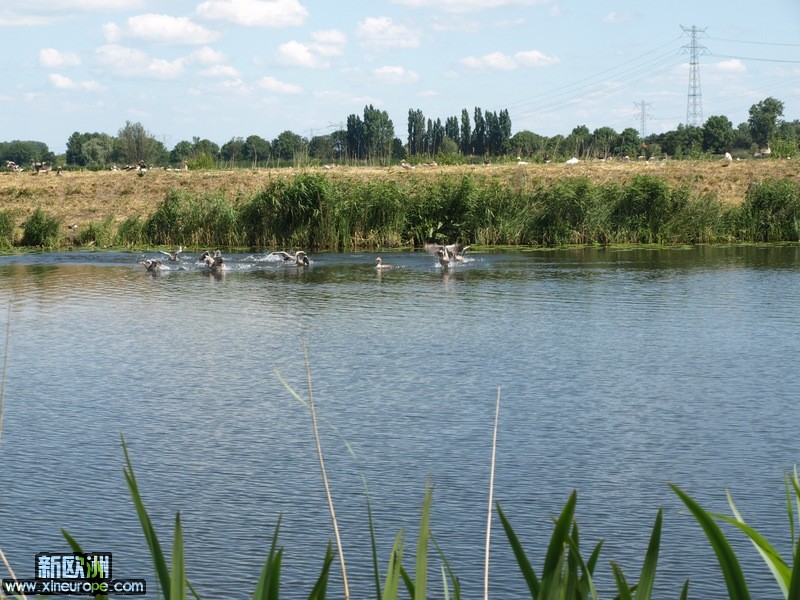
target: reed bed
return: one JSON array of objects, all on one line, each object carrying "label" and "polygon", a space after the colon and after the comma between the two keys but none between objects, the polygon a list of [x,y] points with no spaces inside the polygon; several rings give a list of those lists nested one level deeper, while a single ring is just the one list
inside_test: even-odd
[{"label": "reed bed", "polygon": [[[193,172],[152,172],[141,178],[124,173],[72,173],[59,177],[0,174],[0,246],[183,246],[193,248],[222,247],[298,247],[333,250],[415,247],[427,242],[456,241],[481,245],[558,246],[568,244],[763,242],[797,241],[800,236],[800,182],[795,161],[748,161],[726,167],[714,162],[667,161],[656,165],[587,163],[576,165],[418,167],[413,171],[391,168],[282,169]],[[60,224],[56,232],[46,230],[43,216]],[[15,223],[31,223],[30,233]]]}]

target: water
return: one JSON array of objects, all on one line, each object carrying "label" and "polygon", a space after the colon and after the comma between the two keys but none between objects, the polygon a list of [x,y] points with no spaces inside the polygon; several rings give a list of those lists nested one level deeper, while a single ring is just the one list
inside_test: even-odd
[{"label": "water", "polygon": [[[699,527],[667,484],[676,483],[710,510],[728,513],[724,489],[730,488],[743,515],[786,556],[791,556],[782,474],[799,460],[800,248],[793,246],[615,250],[603,249],[473,254],[471,262],[444,271],[425,253],[382,254],[396,268],[380,273],[373,269],[375,254],[319,254],[305,271],[247,254],[227,256],[230,271],[215,278],[188,259],[155,277],[138,265],[141,255],[118,253],[38,254],[0,258],[0,307],[11,306],[11,331],[0,467],[0,544],[20,577],[32,577],[35,553],[69,551],[59,529],[66,528],[87,550],[112,552],[114,577],[144,577],[156,594],[152,565],[122,474],[121,433],[127,441],[142,493],[163,544],[170,548],[175,512],[182,512],[189,577],[202,596],[244,598],[252,593],[279,517],[285,554],[282,584],[288,598],[308,594],[332,534],[308,412],[280,380],[308,397],[304,351],[306,345],[322,440],[354,598],[370,597],[372,582],[363,472],[374,510],[382,572],[397,531],[405,530],[407,566],[411,569],[426,478],[434,488],[431,521],[436,538],[461,581],[465,598],[480,597],[482,584],[492,426],[498,389],[502,397],[494,491],[539,571],[556,515],[575,488],[584,554],[605,538],[598,570],[603,597],[613,597],[609,560],[615,560],[636,581],[658,507],[665,509],[657,583],[660,597],[677,597],[685,578],[691,578],[690,597],[727,598],[715,557]],[[499,523],[494,519],[491,572],[493,598],[520,597],[525,586]],[[735,532],[726,530],[742,558],[754,598],[778,598],[779,590],[754,550]],[[442,597],[438,557],[432,549],[431,597]]]}]

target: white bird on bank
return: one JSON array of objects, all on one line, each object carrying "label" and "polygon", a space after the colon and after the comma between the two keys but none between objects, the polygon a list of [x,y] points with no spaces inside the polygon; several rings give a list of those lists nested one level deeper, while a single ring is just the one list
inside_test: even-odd
[{"label": "white bird on bank", "polygon": [[731,164],[733,161],[732,155],[728,152],[726,152],[724,156],[724,165],[722,166],[727,166]]},{"label": "white bird on bank", "polygon": [[300,250],[292,254],[288,253],[284,251],[277,251],[270,253],[270,256],[278,256],[282,258],[286,262],[290,261],[294,261],[297,266],[307,266],[311,263],[305,251]]},{"label": "white bird on bank", "polygon": [[184,251],[181,245],[175,252],[171,252],[160,250],[159,252],[163,254],[168,257],[168,260],[172,261],[176,261],[180,260],[179,255]]}]

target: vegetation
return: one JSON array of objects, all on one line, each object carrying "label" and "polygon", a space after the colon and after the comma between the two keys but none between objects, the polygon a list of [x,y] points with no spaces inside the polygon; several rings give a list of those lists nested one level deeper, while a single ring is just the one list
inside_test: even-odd
[{"label": "vegetation", "polygon": [[[251,173],[147,173],[147,177],[107,173],[28,177],[10,174],[0,178],[0,197],[7,208],[0,219],[0,244],[54,248],[67,245],[97,247],[160,245],[194,248],[225,247],[275,248],[294,247],[323,250],[418,247],[428,242],[453,241],[483,245],[558,246],[572,244],[763,242],[800,242],[800,184],[790,162],[750,161],[768,168],[751,171],[749,166],[676,162],[656,168],[645,165],[601,165],[572,168],[568,165],[421,168],[416,173],[396,168],[370,170],[367,178],[363,169],[281,171],[276,177],[271,170]],[[29,215],[20,230],[14,224],[20,215]],[[731,201],[730,194],[742,193],[741,201]]]}]

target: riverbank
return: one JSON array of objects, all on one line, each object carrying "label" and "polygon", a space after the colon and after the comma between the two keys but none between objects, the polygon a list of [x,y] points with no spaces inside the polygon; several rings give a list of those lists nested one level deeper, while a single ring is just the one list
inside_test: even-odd
[{"label": "riverbank", "polygon": [[[794,190],[800,186],[800,162],[796,160],[748,160],[725,165],[720,161],[665,161],[654,162],[583,162],[576,165],[552,164],[465,166],[417,166],[413,169],[352,167],[210,171],[149,171],[141,177],[137,172],[66,172],[59,174],[0,173],[0,209],[13,229],[4,236],[18,246],[25,233],[23,225],[37,213],[58,222],[58,245],[65,243],[243,245],[297,244],[340,249],[352,247],[401,246],[432,239],[459,239],[473,243],[558,245],[569,243],[761,241],[758,236],[741,236],[742,223],[730,224],[754,184],[782,182]],[[131,230],[135,223],[151,223],[150,231],[118,236],[119,229]],[[681,227],[664,228],[668,220],[681,216]],[[225,222],[222,235],[218,231],[220,218]],[[203,221],[190,227],[186,220]]]}]

